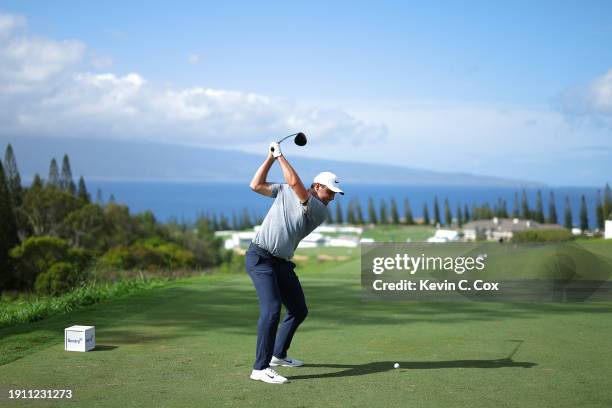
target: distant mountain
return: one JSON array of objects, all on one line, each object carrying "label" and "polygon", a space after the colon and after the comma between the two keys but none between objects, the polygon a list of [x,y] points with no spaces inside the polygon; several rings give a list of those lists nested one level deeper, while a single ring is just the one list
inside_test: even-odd
[{"label": "distant mountain", "polygon": [[[46,179],[51,158],[55,157],[61,167],[62,156],[66,153],[70,156],[73,175],[76,180],[81,174],[88,180],[135,180],[168,181],[229,182],[249,182],[264,156],[232,151],[154,143],[72,139],[60,139],[25,137],[11,138],[0,136],[2,156],[8,142],[13,146],[22,178],[26,183],[37,173]],[[291,163],[305,181],[311,180],[319,171],[330,170],[337,174],[340,182],[374,184],[440,185],[450,186],[541,187],[544,183],[506,178],[491,177],[465,173],[446,173],[388,165],[313,159],[291,155]],[[275,164],[269,180],[282,180],[282,174]]]}]

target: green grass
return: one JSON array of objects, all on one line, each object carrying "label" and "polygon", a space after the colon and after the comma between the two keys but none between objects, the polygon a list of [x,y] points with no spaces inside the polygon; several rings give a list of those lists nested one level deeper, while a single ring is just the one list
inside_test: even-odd
[{"label": "green grass", "polygon": [[[373,302],[362,301],[359,283],[359,259],[338,263],[308,264],[298,271],[311,312],[295,337],[290,355],[306,360],[306,367],[278,369],[292,381],[279,387],[248,380],[254,354],[258,308],[254,289],[246,274],[202,276],[180,280],[127,298],[113,300],[33,323],[0,329],[0,385],[5,398],[7,389],[56,388],[74,390],[73,401],[31,401],[31,406],[144,407],[244,406],[261,407],[344,407],[348,406],[415,407],[611,407],[612,393],[608,388],[612,373],[612,356],[610,352],[612,302],[575,304]],[[73,324],[95,324],[98,350],[88,353],[63,352],[63,328]],[[25,406],[26,402],[9,402],[2,406]],[[401,369],[392,369],[393,362],[400,362]]]},{"label": "green grass", "polygon": [[23,300],[19,299],[10,302],[6,301],[0,301],[0,328],[21,323],[37,321],[56,314],[65,313],[72,310],[109,299],[130,295],[142,291],[164,284],[169,279],[157,278],[147,278],[143,277],[104,283],[94,282],[88,283],[60,296],[26,296]]},{"label": "green grass", "polygon": [[612,261],[612,239],[605,240],[603,239],[579,239],[573,242],[583,247],[593,253],[606,258]]},{"label": "green grass", "polygon": [[381,225],[369,229],[365,229],[362,235],[365,238],[372,238],[377,242],[405,242],[408,238],[413,242],[425,241],[435,233],[435,228],[430,226],[415,226],[387,225]]},{"label": "green grass", "polygon": [[359,247],[355,248],[339,247],[321,247],[317,248],[298,248],[295,253],[297,255],[304,255],[315,259],[318,255],[341,256],[357,257],[360,256],[360,251]]}]

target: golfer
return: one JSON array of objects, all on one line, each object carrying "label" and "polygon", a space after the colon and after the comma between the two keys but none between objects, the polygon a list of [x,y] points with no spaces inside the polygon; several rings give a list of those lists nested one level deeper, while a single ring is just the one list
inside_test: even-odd
[{"label": "golfer", "polygon": [[[256,349],[256,358],[250,378],[256,380],[277,384],[287,383],[287,379],[276,372],[271,366],[297,367],[303,365],[302,361],[288,357],[287,353],[296,330],[307,316],[307,308],[303,291],[299,280],[294,271],[296,265],[290,261],[300,241],[324,221],[327,215],[326,205],[333,200],[336,193],[345,194],[339,187],[335,174],[328,172],[322,172],[315,177],[310,189],[306,189],[298,175],[283,155],[279,143],[273,142],[270,146],[268,156],[256,172],[249,186],[255,192],[275,199],[261,226],[246,254],[246,270],[253,282],[258,296],[260,309]],[[276,159],[280,164],[286,184],[272,184],[266,181],[268,172]],[[281,303],[286,307],[286,314],[277,332],[280,316]]]}]

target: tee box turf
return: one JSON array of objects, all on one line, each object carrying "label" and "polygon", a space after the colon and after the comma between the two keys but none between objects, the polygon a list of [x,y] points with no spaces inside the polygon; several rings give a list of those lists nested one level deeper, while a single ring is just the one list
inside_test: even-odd
[{"label": "tee box turf", "polygon": [[95,348],[95,326],[87,326],[75,325],[65,329],[65,351],[75,351],[84,352],[92,350]]}]

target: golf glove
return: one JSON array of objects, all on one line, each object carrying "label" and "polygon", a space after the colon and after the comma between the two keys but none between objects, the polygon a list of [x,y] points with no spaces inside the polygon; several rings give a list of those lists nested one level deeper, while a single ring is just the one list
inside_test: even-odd
[{"label": "golf glove", "polygon": [[275,159],[281,156],[282,154],[280,147],[280,144],[277,142],[272,142],[269,147],[270,151]]}]

